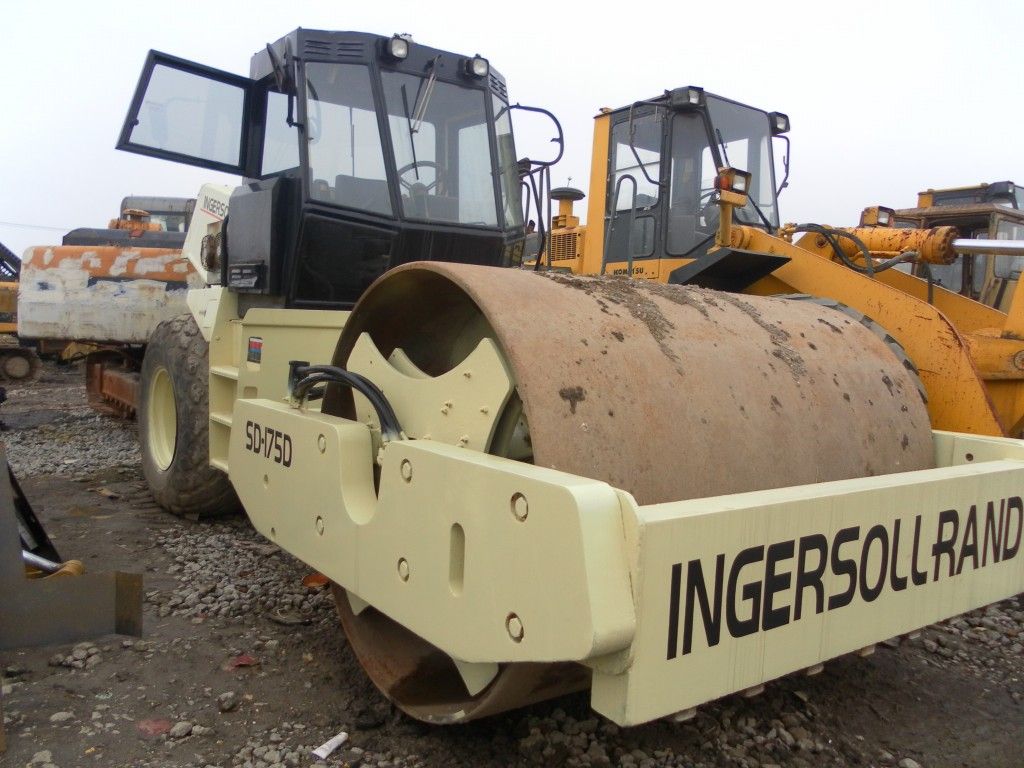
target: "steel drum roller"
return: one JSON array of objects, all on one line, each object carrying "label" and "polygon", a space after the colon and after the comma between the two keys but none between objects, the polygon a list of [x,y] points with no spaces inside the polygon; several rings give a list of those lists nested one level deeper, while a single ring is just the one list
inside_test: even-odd
[{"label": "steel drum roller", "polygon": [[[441,263],[414,263],[392,270],[366,291],[343,330],[333,363],[344,367],[359,335],[367,332],[385,358],[398,348],[425,374],[440,375],[464,360],[484,337],[496,340],[517,386],[488,451],[607,482],[647,504],[930,468],[934,462],[930,424],[914,371],[866,321],[810,301],[740,295],[617,277],[586,277]],[[343,592],[337,592],[343,623],[359,659],[380,688],[412,716],[435,721],[472,719],[586,686],[587,672],[575,666],[505,665],[484,690],[470,697],[450,659],[370,607],[355,616]],[[333,389],[325,398],[324,411],[352,418],[355,409],[349,390]]]}]

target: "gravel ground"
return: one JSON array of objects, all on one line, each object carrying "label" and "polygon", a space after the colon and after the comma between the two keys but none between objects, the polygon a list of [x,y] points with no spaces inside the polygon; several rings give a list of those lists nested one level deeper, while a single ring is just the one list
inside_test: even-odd
[{"label": "gravel ground", "polygon": [[[367,681],[340,632],[329,593],[323,587],[303,585],[310,570],[256,533],[241,516],[195,525],[157,511],[141,479],[132,425],[93,415],[86,409],[78,371],[48,367],[40,383],[12,391],[1,413],[10,428],[2,437],[19,477],[65,557],[79,557],[97,571],[115,568],[145,572],[145,637],[108,637],[77,644],[0,652],[8,750],[4,766],[226,766],[252,768],[287,766],[529,766],[716,767],[850,766],[1019,768],[1024,765],[1024,601],[1020,596],[924,630],[917,640],[882,644],[870,658],[840,658],[815,677],[789,676],[749,700],[736,695],[700,708],[694,719],[622,729],[590,712],[585,695],[574,695],[462,727],[430,728],[400,715]],[[311,756],[312,749],[342,730],[350,738],[324,762]]]}]

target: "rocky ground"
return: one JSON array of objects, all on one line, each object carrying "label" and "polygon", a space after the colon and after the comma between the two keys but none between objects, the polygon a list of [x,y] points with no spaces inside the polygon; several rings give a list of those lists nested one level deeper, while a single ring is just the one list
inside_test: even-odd
[{"label": "rocky ground", "polygon": [[[240,766],[591,766],[742,766],[746,768],[848,766],[1019,768],[1024,764],[1024,604],[1021,596],[925,630],[918,640],[880,645],[872,657],[837,659],[816,677],[792,676],[772,684],[756,698],[731,697],[701,708],[694,720],[621,729],[590,712],[585,695],[575,695],[466,726],[445,728],[424,726],[396,712],[365,678],[339,629],[331,599],[322,586],[303,584],[310,570],[255,533],[241,517],[199,524],[178,520],[156,509],[141,480],[133,426],[93,415],[85,406],[80,371],[46,366],[41,382],[9,389],[9,400],[0,411],[10,429],[2,437],[20,480],[63,556],[81,559],[89,569],[141,571],[145,578],[145,637],[104,637],[73,645],[0,651],[8,752],[0,761],[4,766]],[[341,730],[350,738],[324,762],[310,751]]]}]

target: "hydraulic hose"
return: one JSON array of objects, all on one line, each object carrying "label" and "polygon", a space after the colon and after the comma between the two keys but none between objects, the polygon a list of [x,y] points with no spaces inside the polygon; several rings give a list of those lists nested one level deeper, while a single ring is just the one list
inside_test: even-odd
[{"label": "hydraulic hose", "polygon": [[[794,232],[810,232],[822,236],[831,247],[835,255],[848,267],[856,272],[870,276],[912,259],[916,254],[907,253],[876,263],[865,243],[857,236],[847,231],[816,224],[807,223],[795,225]],[[853,242],[863,257],[865,265],[861,266],[852,260],[838,243],[838,238],[845,238]]]},{"label": "hydraulic hose", "polygon": [[295,382],[291,389],[292,396],[302,401],[311,398],[313,388],[321,384],[337,384],[350,387],[366,397],[377,414],[380,423],[382,437],[393,440],[402,438],[402,429],[394,409],[383,393],[372,381],[361,375],[338,367],[321,365],[315,366],[292,361],[290,379]]}]

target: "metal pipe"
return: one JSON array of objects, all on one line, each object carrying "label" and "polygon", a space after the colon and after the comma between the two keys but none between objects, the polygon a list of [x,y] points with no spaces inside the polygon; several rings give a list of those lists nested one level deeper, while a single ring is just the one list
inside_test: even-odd
[{"label": "metal pipe", "polygon": [[1024,256],[1024,240],[971,239],[961,238],[953,241],[952,246],[954,251],[960,254],[982,254],[1001,255]]},{"label": "metal pipe", "polygon": [[33,553],[28,551],[22,550],[22,559],[25,564],[42,571],[46,573],[55,573],[63,567],[63,563],[56,563]]}]

